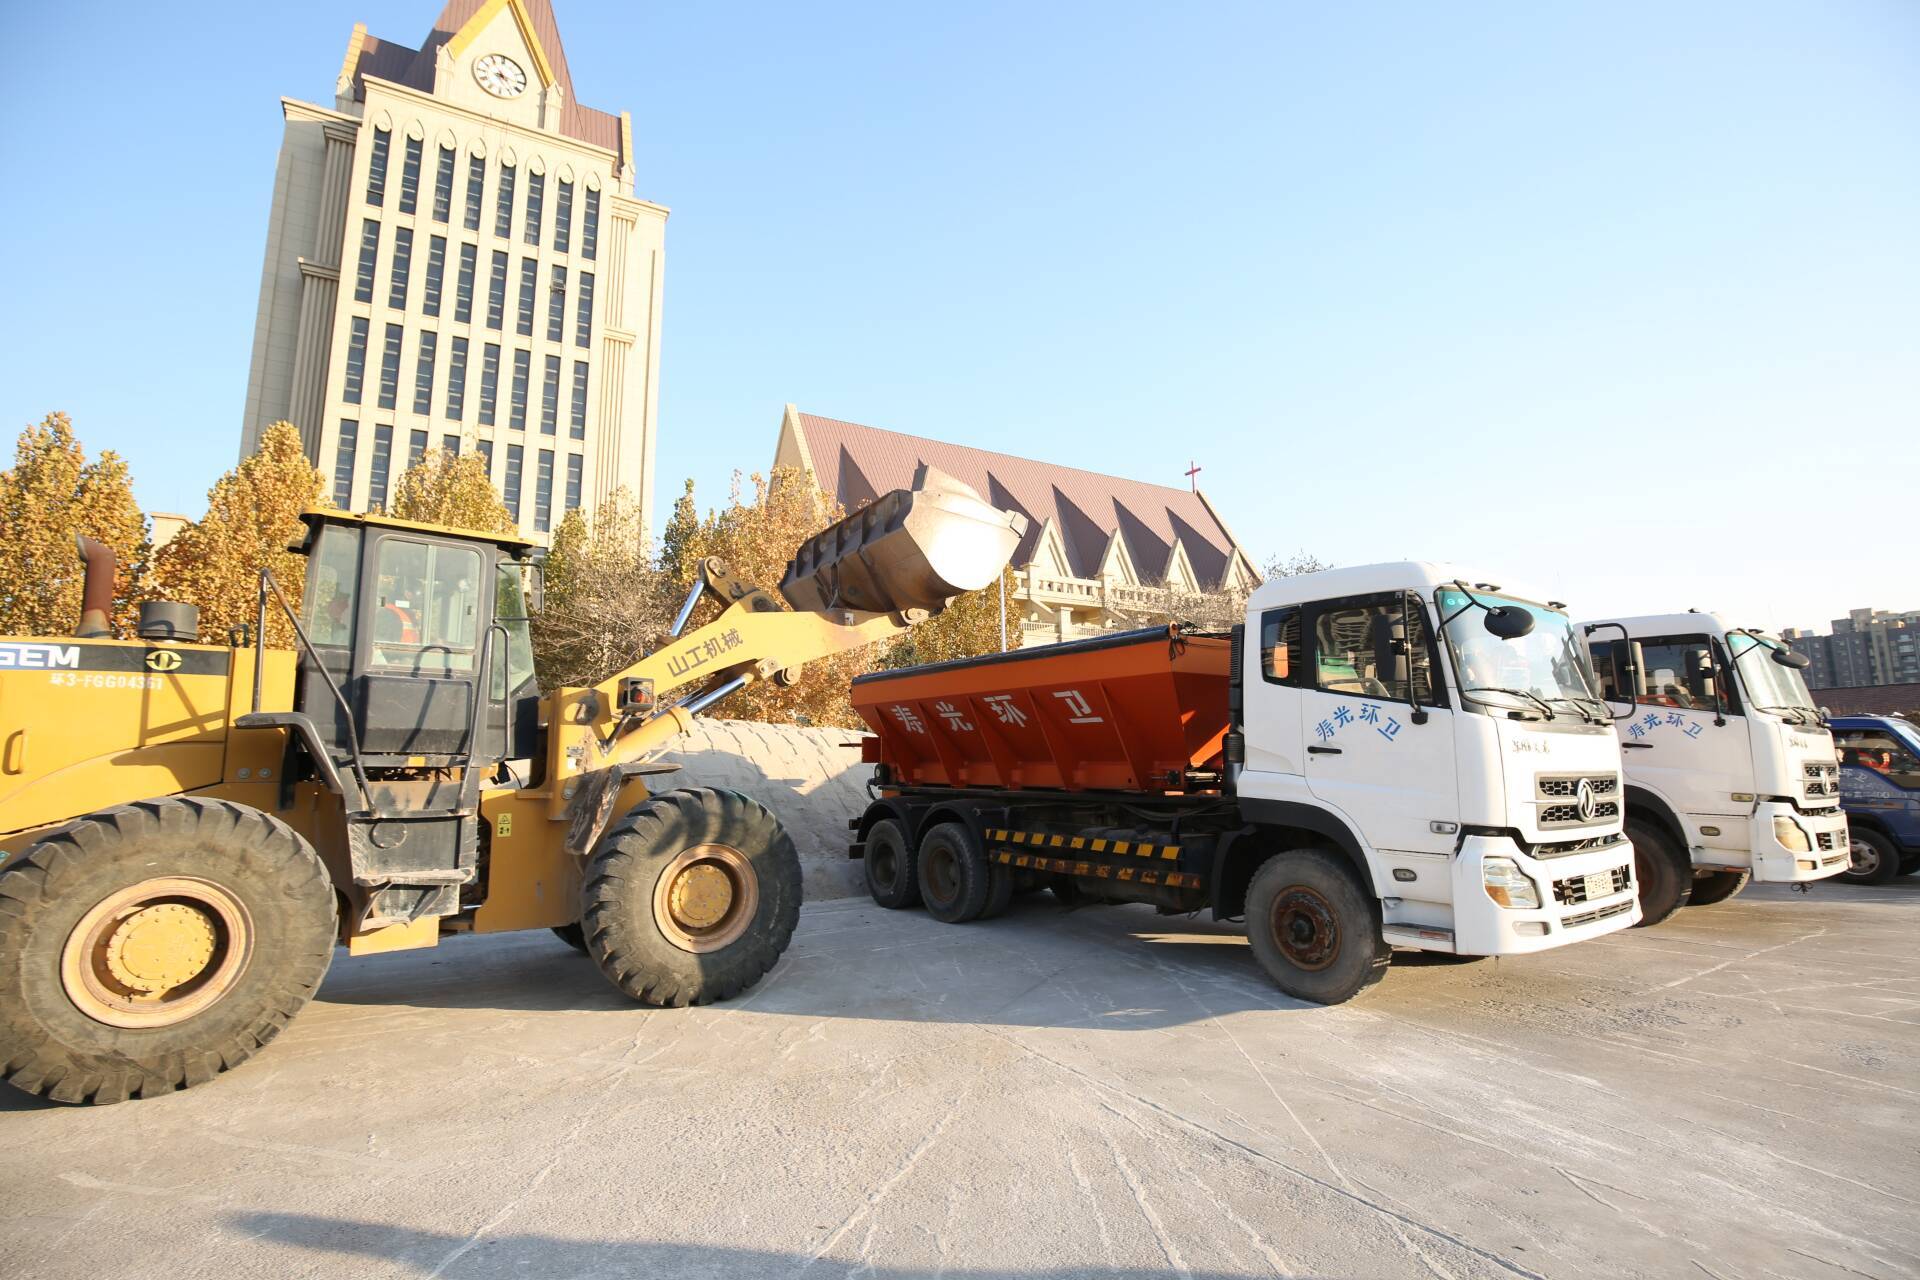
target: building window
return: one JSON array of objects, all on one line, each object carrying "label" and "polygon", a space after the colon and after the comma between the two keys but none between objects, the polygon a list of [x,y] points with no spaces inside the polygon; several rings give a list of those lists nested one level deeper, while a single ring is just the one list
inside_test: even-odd
[{"label": "building window", "polygon": [[428,432],[422,428],[410,431],[407,467],[409,471],[421,462],[426,453],[428,438]]},{"label": "building window", "polygon": [[453,149],[441,146],[439,152],[433,209],[433,221],[444,224],[449,221],[450,216],[456,156]]},{"label": "building window", "polygon": [[570,251],[573,198],[573,183],[566,181],[559,181],[557,188],[556,215],[553,243],[557,252],[566,253]]},{"label": "building window", "polygon": [[375,206],[383,205],[386,176],[390,146],[390,131],[376,128],[370,156],[366,203]]},{"label": "building window", "polygon": [[517,525],[520,519],[520,495],[523,461],[523,447],[517,444],[509,444],[507,451],[506,467],[503,482],[503,495],[511,517]]},{"label": "building window", "polygon": [[463,243],[460,247],[460,257],[456,287],[456,305],[455,320],[463,324],[471,322],[477,255],[476,246]]},{"label": "building window", "polygon": [[479,231],[484,197],[485,159],[480,156],[471,156],[469,163],[469,169],[465,199],[464,228],[470,231]]},{"label": "building window", "polygon": [[405,143],[402,182],[399,210],[402,214],[412,214],[416,212],[423,144],[421,140],[409,138]]},{"label": "building window", "polygon": [[335,505],[344,509],[350,506],[356,455],[358,420],[342,419],[340,426],[336,449],[333,501]]},{"label": "building window", "polygon": [[530,375],[530,351],[523,349],[515,350],[510,396],[509,415],[509,428],[515,430],[524,430],[526,422]]},{"label": "building window", "polygon": [[543,384],[541,430],[543,434],[556,435],[557,430],[561,358],[557,355],[547,355],[545,359]]},{"label": "building window", "polygon": [[370,303],[373,295],[380,224],[374,219],[364,219],[356,279],[354,298],[357,302]]},{"label": "building window", "polygon": [[369,507],[384,509],[387,498],[392,442],[392,426],[382,425],[376,427],[373,453],[370,466]]},{"label": "building window", "polygon": [[420,335],[416,366],[416,382],[413,411],[418,414],[426,415],[431,413],[431,403],[434,369],[437,353],[437,333],[424,330]]},{"label": "building window", "polygon": [[588,397],[588,363],[578,360],[572,367],[572,384],[570,438],[577,440],[585,440]]},{"label": "building window", "polygon": [[397,402],[397,387],[403,330],[400,324],[387,324],[385,332],[378,401],[378,408],[393,409]]},{"label": "building window", "polygon": [[600,199],[599,190],[588,188],[585,197],[585,207],[581,238],[581,254],[585,259],[594,260],[597,256],[597,229]]},{"label": "building window", "polygon": [[535,292],[537,285],[537,260],[525,257],[521,264],[516,332],[522,336],[532,336],[533,332],[535,308]]},{"label": "building window", "polygon": [[492,440],[478,440],[475,448],[482,458],[484,467],[491,480],[494,449]]},{"label": "building window", "polygon": [[448,433],[443,435],[442,444],[442,451],[450,457],[458,458],[460,452],[461,438],[458,434]]},{"label": "building window", "polygon": [[486,327],[498,331],[503,327],[508,265],[508,254],[503,251],[495,251],[492,256],[492,270],[490,278]]},{"label": "building window", "polygon": [[456,335],[452,340],[450,356],[445,415],[450,420],[461,421],[464,410],[464,394],[468,355],[468,339]]},{"label": "building window", "polygon": [[547,320],[547,340],[556,343],[564,341],[566,267],[556,264],[551,267]]},{"label": "building window", "polygon": [[496,212],[495,235],[502,238],[509,237],[511,232],[511,221],[516,175],[516,167],[509,165],[502,165],[496,201]]},{"label": "building window", "polygon": [[364,376],[369,335],[369,320],[364,317],[352,317],[350,324],[350,338],[346,361],[343,398],[347,403],[358,404],[362,402]]},{"label": "building window", "polygon": [[524,218],[523,239],[526,244],[537,246],[540,242],[544,200],[544,174],[530,172]]},{"label": "building window", "polygon": [[570,454],[567,459],[567,471],[564,502],[566,510],[571,511],[579,508],[582,494],[583,463],[582,455]]},{"label": "building window", "polygon": [[394,250],[390,278],[390,289],[389,306],[395,310],[406,309],[413,232],[409,228],[399,227],[395,231]]},{"label": "building window", "polygon": [[436,317],[440,316],[443,281],[447,242],[445,236],[435,235],[430,238],[429,258],[425,283],[423,308],[426,315]]},{"label": "building window", "polygon": [[575,341],[576,346],[583,348],[590,347],[591,319],[594,279],[593,273],[581,272],[579,278]]},{"label": "building window", "polygon": [[496,421],[498,383],[500,366],[500,345],[488,342],[483,348],[483,362],[479,414],[479,424],[492,427]]},{"label": "building window", "polygon": [[554,451],[542,449],[538,452],[536,482],[535,509],[535,531],[547,532],[551,525],[552,496],[554,464]]}]

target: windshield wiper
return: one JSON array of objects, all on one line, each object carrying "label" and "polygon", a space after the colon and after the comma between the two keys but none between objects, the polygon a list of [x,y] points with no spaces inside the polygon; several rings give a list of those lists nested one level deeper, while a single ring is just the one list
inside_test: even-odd
[{"label": "windshield wiper", "polygon": [[[1470,694],[1488,692],[1497,692],[1530,700],[1540,708],[1546,720],[1554,720],[1554,713],[1549,703],[1530,691],[1514,688],[1490,686],[1463,688],[1463,693]],[[1484,703],[1485,699],[1476,699]]]},{"label": "windshield wiper", "polygon": [[[1562,695],[1562,696],[1547,700],[1551,702],[1563,702],[1575,708],[1581,715],[1583,719],[1595,724],[1605,724],[1610,717],[1604,714],[1604,705],[1594,699]],[[1585,709],[1588,704],[1597,707],[1601,707],[1602,711],[1593,712],[1589,720],[1589,714]]]},{"label": "windshield wiper", "polygon": [[[1779,711],[1790,713],[1788,717],[1795,724],[1809,723],[1818,723],[1818,713],[1812,709],[1794,705],[1772,704],[1755,704],[1758,709]],[[1812,719],[1802,719],[1802,716],[1811,711]]]}]

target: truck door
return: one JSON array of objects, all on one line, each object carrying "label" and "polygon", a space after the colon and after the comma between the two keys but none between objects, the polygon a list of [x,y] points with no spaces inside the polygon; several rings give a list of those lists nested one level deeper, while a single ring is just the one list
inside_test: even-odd
[{"label": "truck door", "polygon": [[1242,672],[1245,761],[1240,783],[1241,793],[1267,799],[1298,801],[1306,799],[1301,734],[1302,699],[1311,682],[1306,666],[1301,606],[1293,605],[1264,610],[1258,617],[1257,644],[1248,644],[1245,661],[1253,668]]},{"label": "truck door", "polygon": [[1624,764],[1631,784],[1645,787],[1665,799],[1686,824],[1689,845],[1701,844],[1698,817],[1736,817],[1751,812],[1751,801],[1734,802],[1733,793],[1752,793],[1755,788],[1747,722],[1725,659],[1716,642],[1705,633],[1641,637],[1642,673],[1631,691],[1636,715],[1618,724]]},{"label": "truck door", "polygon": [[[1450,854],[1456,837],[1431,825],[1457,822],[1459,813],[1452,710],[1437,703],[1438,654],[1423,602],[1409,593],[1393,592],[1322,602],[1308,608],[1310,681],[1302,696],[1302,745],[1309,788],[1316,799],[1342,812],[1376,849]],[[1424,723],[1414,723],[1409,687],[1426,713]]]}]

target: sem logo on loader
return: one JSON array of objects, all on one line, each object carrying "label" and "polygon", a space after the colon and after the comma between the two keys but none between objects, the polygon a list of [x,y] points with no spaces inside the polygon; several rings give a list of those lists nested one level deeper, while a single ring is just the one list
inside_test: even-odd
[{"label": "sem logo on loader", "polygon": [[39,670],[78,669],[80,664],[79,646],[42,644],[0,644],[0,669],[32,669]]},{"label": "sem logo on loader", "polygon": [[146,655],[145,663],[148,668],[157,672],[171,672],[179,669],[183,663],[180,653],[169,650],[153,650]]}]

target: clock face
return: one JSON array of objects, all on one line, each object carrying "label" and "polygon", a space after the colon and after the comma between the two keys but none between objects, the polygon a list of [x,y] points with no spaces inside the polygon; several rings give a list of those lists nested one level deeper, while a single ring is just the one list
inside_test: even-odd
[{"label": "clock face", "polygon": [[496,53],[483,56],[474,62],[473,72],[476,80],[488,93],[503,99],[516,97],[527,88],[528,80],[525,72],[519,65],[504,55]]}]

